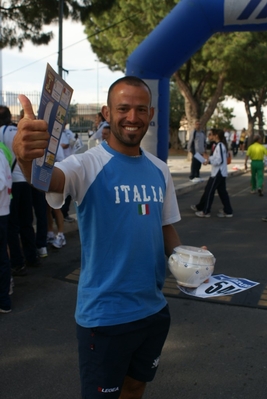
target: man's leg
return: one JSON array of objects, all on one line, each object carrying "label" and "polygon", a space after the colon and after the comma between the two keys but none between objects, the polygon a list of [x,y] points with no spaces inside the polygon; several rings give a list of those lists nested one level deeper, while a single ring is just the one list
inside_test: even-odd
[{"label": "man's leg", "polygon": [[10,284],[11,273],[11,269],[8,255],[7,250],[7,233],[8,219],[8,215],[0,216],[0,308],[4,311],[10,311],[11,307],[11,302],[9,294]]},{"label": "man's leg", "polygon": [[36,217],[36,247],[39,248],[46,247],[47,245],[46,240],[47,242],[47,215],[46,206],[47,208],[46,202],[45,193],[38,190],[32,186],[31,188],[32,190],[32,195],[33,205]]},{"label": "man's leg", "polygon": [[253,161],[251,163],[251,190],[254,191],[256,190],[257,186],[256,174],[257,172],[256,163],[257,162]]},{"label": "man's leg", "polygon": [[199,177],[199,173],[201,165],[201,164],[192,154],[191,169],[190,177],[189,177],[191,180],[196,177]]},{"label": "man's leg", "polygon": [[191,167],[189,179],[191,180],[195,177],[194,172],[194,167],[193,158],[193,154],[192,156],[191,163]]},{"label": "man's leg", "polygon": [[166,307],[156,314],[141,320],[116,326],[89,328],[85,328],[77,325],[77,332],[79,355],[79,360],[82,394],[82,399],[95,399],[102,398],[104,393],[108,393],[110,399],[141,399],[146,385],[146,381],[152,381],[157,370],[159,363],[160,354],[168,332],[170,323],[170,317],[167,305]]},{"label": "man's leg", "polygon": [[138,381],[128,376],[126,376],[124,380],[124,381],[119,399],[141,399],[145,390],[146,384],[145,382]]},{"label": "man's leg", "polygon": [[262,189],[263,188],[264,174],[264,167],[263,163],[262,166],[260,161],[258,166],[257,173],[257,187],[258,189]]},{"label": "man's leg", "polygon": [[201,162],[200,162],[195,158],[194,157],[195,168],[195,172],[196,176],[195,177],[199,178],[200,176],[200,174],[201,164],[202,166]]},{"label": "man's leg", "polygon": [[[21,247],[19,233],[20,229],[19,222],[19,211],[21,191],[21,187],[22,183],[18,182],[12,184],[12,199],[10,205],[10,213],[8,219],[8,243],[10,256],[11,268],[19,267],[20,268],[24,267],[24,258]],[[26,275],[26,270],[25,273]]]},{"label": "man's leg", "polygon": [[204,191],[200,200],[196,206],[197,210],[199,211],[203,211],[204,208],[207,201],[208,193],[209,195],[210,188],[212,184],[212,178],[210,177],[205,187]]}]

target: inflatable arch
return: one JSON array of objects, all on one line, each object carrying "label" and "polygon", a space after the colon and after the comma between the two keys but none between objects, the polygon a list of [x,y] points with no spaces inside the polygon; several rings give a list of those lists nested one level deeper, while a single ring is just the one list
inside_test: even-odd
[{"label": "inflatable arch", "polygon": [[267,30],[267,0],[181,0],[141,44],[135,50],[128,58],[126,66],[126,75],[135,75],[145,80],[151,88],[153,95],[153,105],[155,109],[155,114],[148,131],[142,142],[142,147],[166,162],[168,155],[169,127],[169,83],[171,75],[178,69],[216,32],[251,31]]}]

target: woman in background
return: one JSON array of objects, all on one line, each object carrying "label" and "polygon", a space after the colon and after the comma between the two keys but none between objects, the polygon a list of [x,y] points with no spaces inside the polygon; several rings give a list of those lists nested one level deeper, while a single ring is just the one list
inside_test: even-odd
[{"label": "woman in background", "polygon": [[233,216],[233,212],[228,193],[226,189],[226,178],[228,174],[227,165],[227,156],[228,152],[227,143],[224,135],[224,131],[219,129],[211,129],[212,139],[216,145],[213,152],[209,157],[205,156],[206,160],[203,165],[212,164],[211,174],[199,203],[191,206],[191,209],[195,211],[196,216],[206,218],[211,216],[210,212],[214,198],[215,191],[217,190],[221,201],[223,205],[223,209],[216,215],[219,217],[225,217],[229,218]]}]

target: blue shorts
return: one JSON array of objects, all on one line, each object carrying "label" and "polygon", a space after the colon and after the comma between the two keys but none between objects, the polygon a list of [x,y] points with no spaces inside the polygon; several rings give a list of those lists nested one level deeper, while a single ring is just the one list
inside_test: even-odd
[{"label": "blue shorts", "polygon": [[102,398],[115,399],[119,398],[122,385],[126,375],[139,381],[145,382],[152,381],[157,370],[160,355],[169,330],[170,322],[170,317],[168,305],[159,312],[149,317],[134,322],[112,326],[91,328],[85,328],[77,325],[77,334],[78,342],[80,374],[83,399],[95,399]]}]

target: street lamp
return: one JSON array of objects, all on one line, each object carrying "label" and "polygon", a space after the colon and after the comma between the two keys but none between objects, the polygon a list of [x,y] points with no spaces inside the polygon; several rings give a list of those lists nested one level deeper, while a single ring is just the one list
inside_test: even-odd
[{"label": "street lamp", "polygon": [[58,73],[60,77],[62,77],[63,67],[63,58],[62,54],[63,40],[63,14],[64,0],[59,0],[59,34],[58,53]]},{"label": "street lamp", "polygon": [[95,61],[97,64],[97,112],[99,112],[99,61],[97,58]]}]

